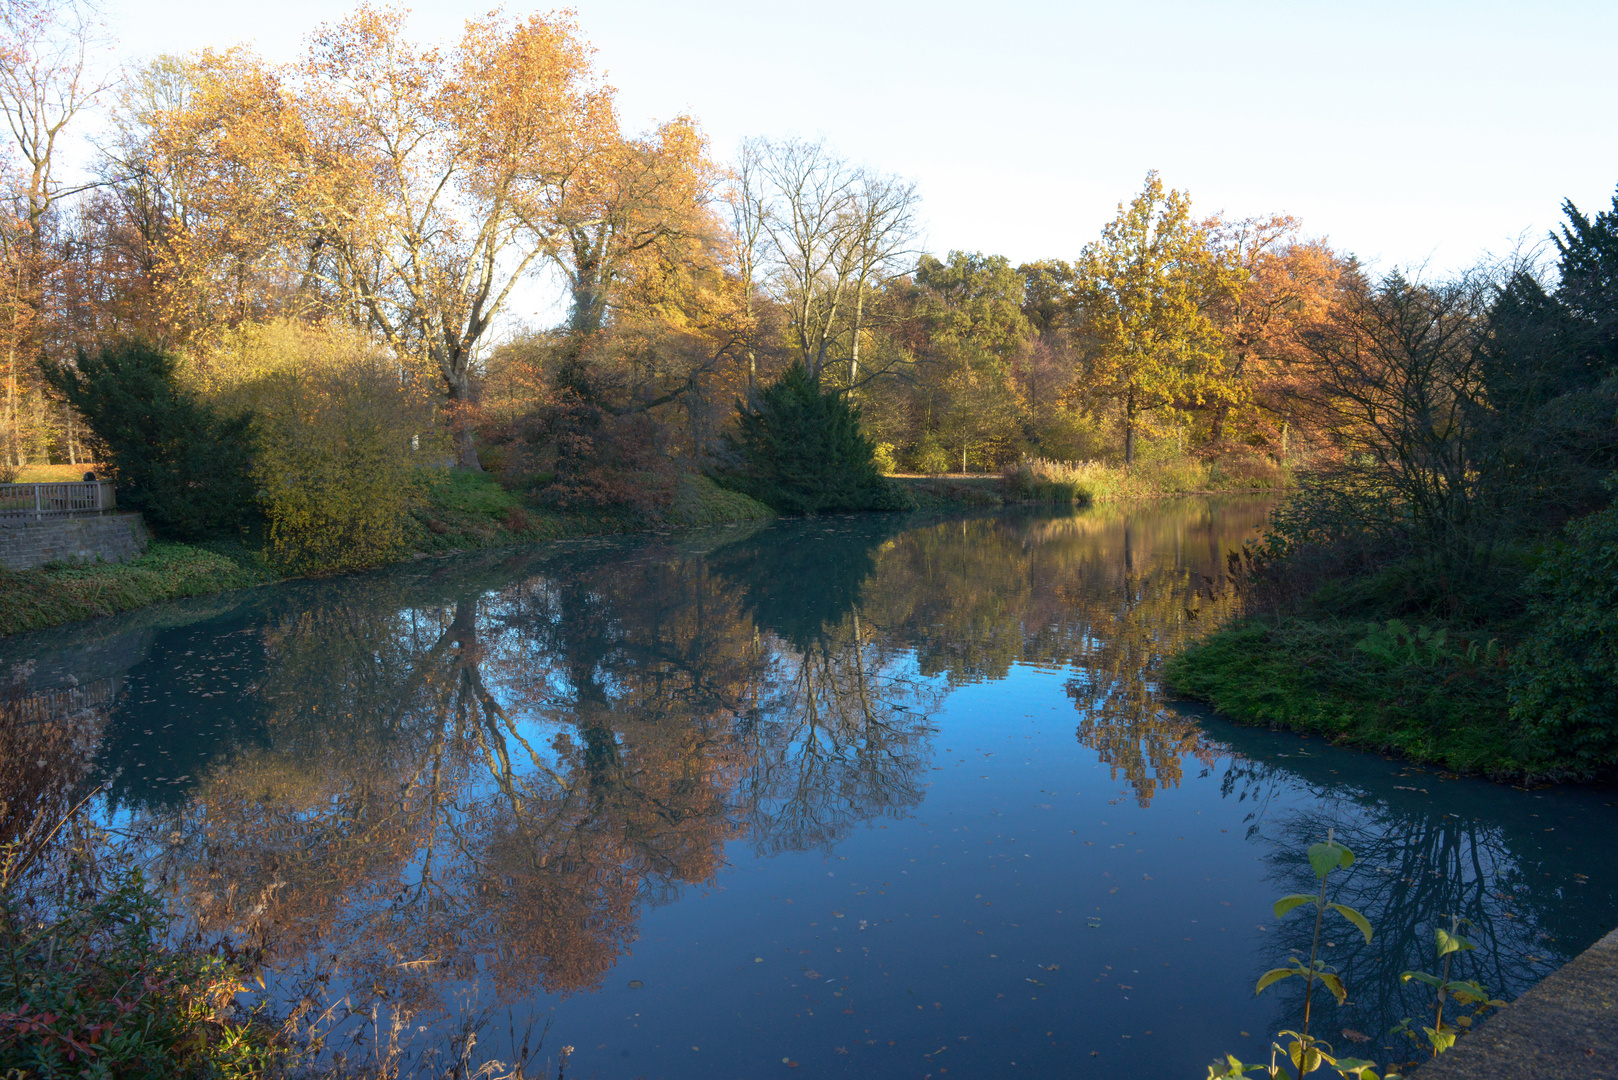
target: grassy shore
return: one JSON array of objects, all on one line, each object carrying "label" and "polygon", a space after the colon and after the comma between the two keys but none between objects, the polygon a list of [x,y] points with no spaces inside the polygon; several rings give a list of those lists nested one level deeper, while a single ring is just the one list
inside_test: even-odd
[{"label": "grassy shore", "polygon": [[1422,763],[1509,780],[1566,778],[1579,772],[1572,762],[1559,760],[1523,736],[1522,728],[1508,720],[1508,655],[1500,646],[1445,634],[1435,649],[1435,627],[1320,618],[1248,618],[1219,631],[1167,662],[1164,679],[1178,695],[1205,702],[1236,723],[1322,735],[1344,745],[1394,754]]},{"label": "grassy shore", "polygon": [[[774,513],[748,497],[724,490],[703,476],[686,476],[677,481],[670,506],[659,520],[620,512],[562,513],[544,509],[505,489],[487,474],[447,471],[432,478],[408,528],[406,558],[513,546],[559,539],[667,527],[701,526],[770,518]],[[154,541],[143,556],[121,564],[58,564],[25,571],[0,570],[0,636],[121,612],[160,602],[226,591],[281,580],[259,549],[241,543],[188,544]]]},{"label": "grassy shore", "polygon": [[[677,479],[668,508],[656,517],[622,511],[557,512],[504,488],[489,475],[448,470],[433,474],[407,530],[405,558],[513,546],[583,536],[767,519],[775,515],[765,506],[695,473]],[[58,565],[25,571],[0,571],[0,636],[123,611],[155,603],[246,587],[281,579],[260,550],[247,544],[192,545],[155,541],[144,556],[123,564]],[[1143,463],[1130,470],[1092,463],[1064,468],[1035,461],[1001,475],[892,478],[910,493],[918,509],[940,511],[991,509],[1007,505],[1063,503],[1083,505],[1093,501],[1198,492],[1263,490],[1247,471],[1214,469],[1196,462]],[[1076,475],[1083,479],[1083,487],[1073,492],[1059,486]]]},{"label": "grassy shore", "polygon": [[1102,462],[1060,462],[1031,458],[1007,469],[1001,478],[1007,497],[1021,501],[1086,504],[1103,501],[1197,494],[1278,492],[1287,486],[1291,477],[1285,469],[1259,458],[1206,462],[1184,456],[1142,460],[1131,466]]},{"label": "grassy shore", "polygon": [[1327,580],[1301,601],[1235,621],[1172,658],[1164,668],[1165,682],[1179,695],[1205,702],[1233,722],[1323,735],[1339,743],[1500,780],[1543,781],[1588,778],[1602,771],[1601,764],[1570,740],[1553,738],[1512,714],[1510,695],[1525,675],[1528,644],[1544,633],[1535,599],[1535,571],[1546,555],[1537,548],[1504,549],[1492,570],[1460,588],[1415,563],[1390,565],[1373,574]]},{"label": "grassy shore", "polygon": [[894,475],[889,478],[908,489],[923,509],[1039,504],[1084,506],[1099,502],[1206,494],[1253,494],[1280,493],[1290,482],[1290,472],[1259,458],[1206,463],[1189,457],[1142,460],[1131,467],[1105,462],[1059,462],[1030,458],[997,474]]},{"label": "grassy shore", "polygon": [[218,552],[182,544],[154,541],[143,555],[123,564],[53,565],[26,571],[0,570],[0,636],[115,613],[155,603],[250,586],[270,578],[264,571]]}]

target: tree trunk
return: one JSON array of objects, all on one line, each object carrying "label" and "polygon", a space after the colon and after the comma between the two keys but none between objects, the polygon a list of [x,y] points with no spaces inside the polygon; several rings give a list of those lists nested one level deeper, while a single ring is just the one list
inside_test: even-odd
[{"label": "tree trunk", "polygon": [[481,472],[482,468],[478,460],[471,412],[475,407],[475,390],[469,373],[462,371],[455,377],[445,376],[449,402],[449,425],[456,467],[465,471]]},{"label": "tree trunk", "polygon": [[863,281],[857,285],[855,313],[852,330],[852,338],[850,362],[849,392],[851,396],[858,378],[860,339],[863,316]]}]

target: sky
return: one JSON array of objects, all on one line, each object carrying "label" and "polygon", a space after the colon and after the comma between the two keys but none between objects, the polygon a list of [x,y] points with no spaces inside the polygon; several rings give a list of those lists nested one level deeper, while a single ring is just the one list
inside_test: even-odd
[{"label": "sky", "polygon": [[[1417,268],[1441,276],[1483,259],[1545,244],[1568,197],[1587,212],[1610,207],[1618,180],[1618,3],[1380,1],[1109,2],[825,0],[812,4],[684,0],[575,0],[577,18],[618,96],[621,117],[632,131],[683,113],[698,119],[721,161],[748,135],[822,137],[853,161],[917,181],[928,251],[976,250],[1013,259],[1074,258],[1154,169],[1205,213],[1295,215],[1306,231],[1380,269]],[[268,3],[104,0],[103,12],[118,61],[246,42],[270,60],[292,60],[307,32],[351,9],[341,4],[286,0]],[[410,6],[414,37],[449,44],[490,3],[425,0]]]}]

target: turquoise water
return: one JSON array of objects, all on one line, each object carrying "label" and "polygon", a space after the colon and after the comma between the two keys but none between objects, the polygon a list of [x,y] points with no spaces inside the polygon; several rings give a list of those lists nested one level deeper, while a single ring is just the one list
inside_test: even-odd
[{"label": "turquoise water", "polygon": [[1343,1051],[1384,1060],[1412,1056],[1389,1030],[1422,1007],[1397,974],[1426,965],[1434,921],[1454,911],[1475,923],[1469,973],[1509,998],[1611,929],[1618,874],[1602,854],[1618,816],[1610,790],[1513,790],[1288,735],[1237,728],[1165,698],[1153,675],[1163,656],[1223,617],[1205,581],[1264,521],[1263,502],[1184,500],[1066,514],[1005,514],[957,521],[877,515],[583,543],[417,564],[387,573],[263,589],[0,642],[4,663],[34,662],[35,689],[76,696],[95,742],[95,770],[113,780],[109,816],[139,834],[193,926],[265,950],[277,994],[368,990],[403,1017],[412,1057],[449,1052],[460,1024],[482,1020],[478,1052],[551,1061],[570,1045],[569,1077],[1201,1076],[1217,1054],[1260,1057],[1267,1033],[1299,1022],[1301,983],[1253,994],[1255,978],[1310,942],[1302,912],[1274,921],[1273,898],[1313,887],[1301,851],[1332,827],[1360,858],[1332,887],[1379,928],[1371,945],[1340,924],[1324,950],[1352,990],[1347,1006],[1317,1002],[1315,1027]]}]

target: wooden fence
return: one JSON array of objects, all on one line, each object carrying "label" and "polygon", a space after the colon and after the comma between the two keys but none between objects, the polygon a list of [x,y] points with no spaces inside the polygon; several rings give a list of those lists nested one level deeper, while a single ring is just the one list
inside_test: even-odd
[{"label": "wooden fence", "polygon": [[94,515],[115,510],[114,484],[107,481],[15,484],[0,484],[0,520],[27,520]]}]

